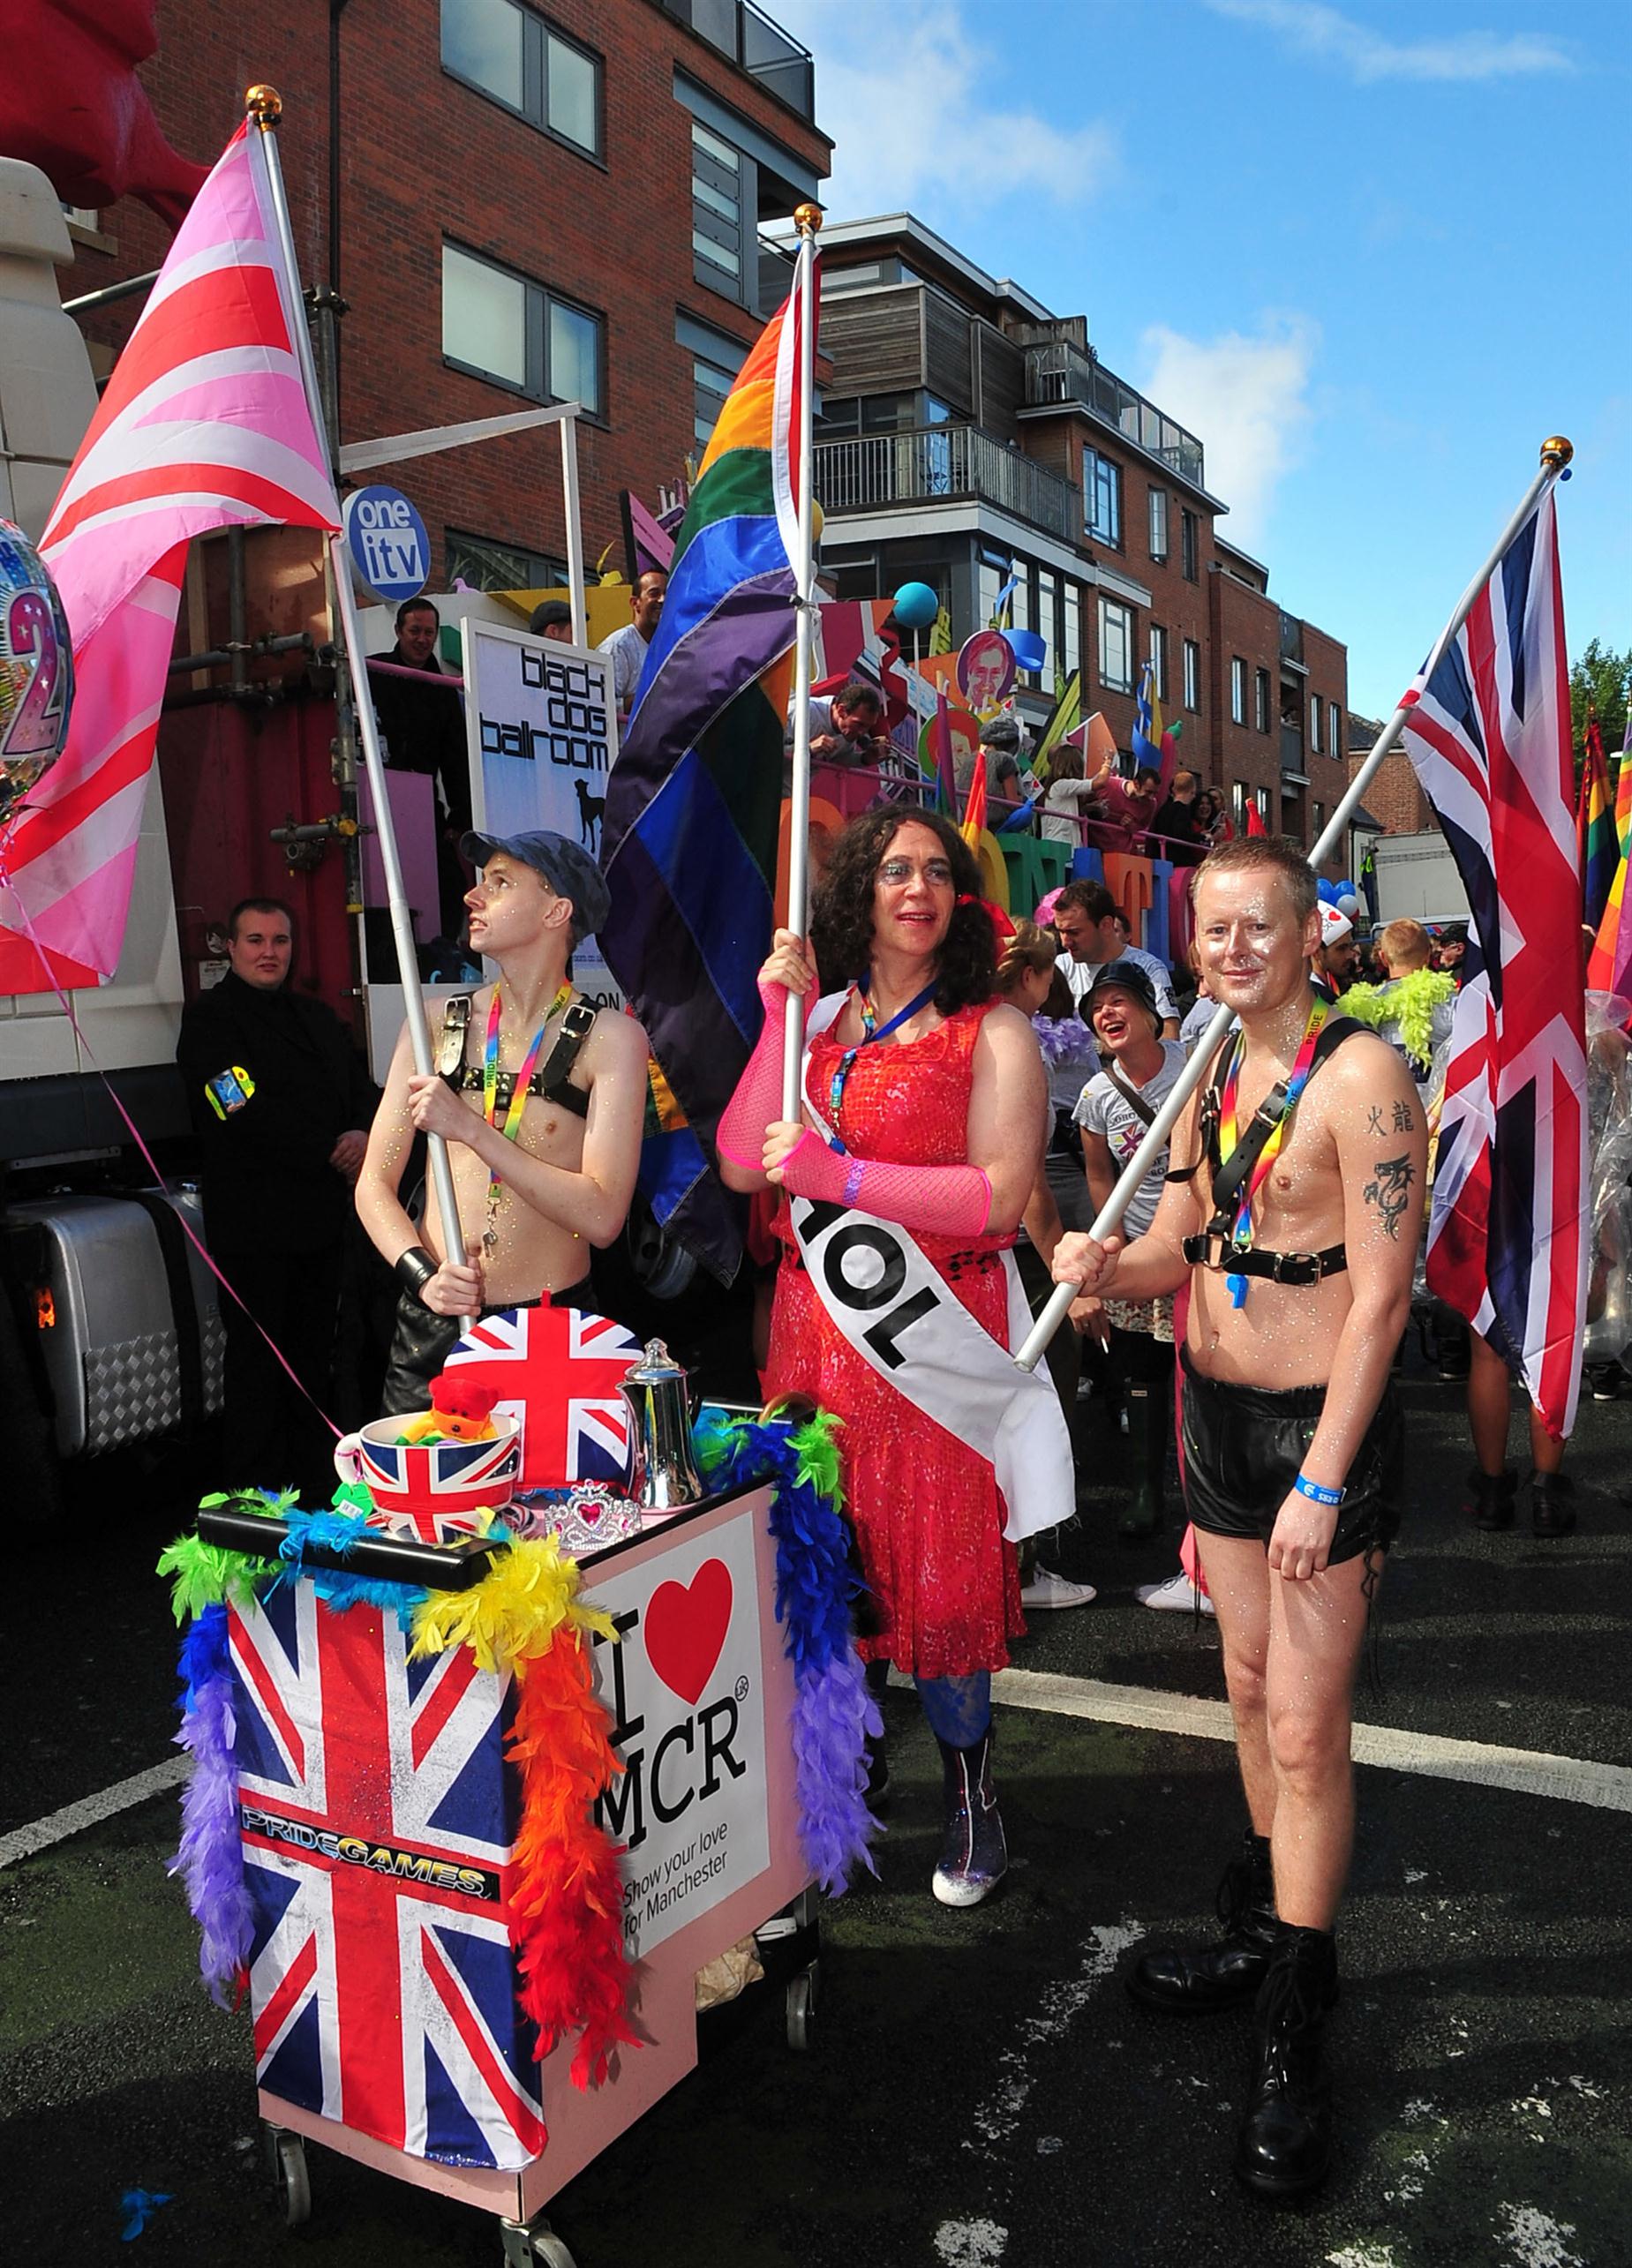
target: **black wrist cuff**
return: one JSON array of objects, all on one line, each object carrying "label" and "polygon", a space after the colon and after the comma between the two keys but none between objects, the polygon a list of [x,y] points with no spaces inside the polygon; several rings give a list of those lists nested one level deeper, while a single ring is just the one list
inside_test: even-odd
[{"label": "black wrist cuff", "polygon": [[394,1272],[401,1287],[417,1299],[424,1288],[437,1273],[439,1265],[424,1246],[417,1245],[405,1250],[395,1261]]}]

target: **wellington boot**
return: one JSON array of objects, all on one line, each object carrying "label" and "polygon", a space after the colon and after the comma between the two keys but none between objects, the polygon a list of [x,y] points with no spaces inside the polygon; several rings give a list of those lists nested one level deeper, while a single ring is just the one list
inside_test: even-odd
[{"label": "wellington boot", "polygon": [[1219,1884],[1215,1909],[1224,1934],[1215,1943],[1201,1948],[1154,1947],[1143,1952],[1127,1976],[1127,1988],[1133,1998],[1147,2006],[1177,2014],[1209,2014],[1244,2005],[1256,1995],[1267,1973],[1277,1934],[1268,1841],[1247,1831],[1240,1855],[1228,1864]]},{"label": "wellington boot", "polygon": [[1134,1383],[1127,1388],[1125,1406],[1127,1419],[1127,1455],[1132,1483],[1132,1499],[1118,1515],[1117,1533],[1126,1538],[1147,1537],[1160,1532],[1164,1518],[1163,1483],[1168,1438],[1168,1408],[1166,1390]]},{"label": "wellington boot", "polygon": [[991,1778],[992,1731],[989,1727],[979,1742],[962,1749],[937,1739],[943,1761],[945,1806],[945,1829],[941,1855],[931,1882],[934,1896],[944,1904],[963,1907],[979,1904],[997,1886],[1008,1866],[1006,1844]]},{"label": "wellington boot", "polygon": [[1321,2044],[1325,2019],[1337,1995],[1335,1941],[1328,1932],[1282,1925],[1255,2007],[1257,2073],[1237,2148],[1235,2168],[1239,2180],[1260,2195],[1273,2197],[1294,2197],[1319,2186],[1329,2169],[1332,2139],[1331,2093]]}]

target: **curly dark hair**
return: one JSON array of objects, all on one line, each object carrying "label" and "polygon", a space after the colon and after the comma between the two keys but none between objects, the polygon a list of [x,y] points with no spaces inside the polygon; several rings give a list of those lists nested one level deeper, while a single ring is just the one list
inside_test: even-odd
[{"label": "curly dark hair", "polygon": [[857,979],[868,966],[872,954],[876,881],[891,842],[906,823],[922,824],[937,837],[951,867],[958,899],[951,918],[939,958],[935,1007],[944,1016],[990,998],[996,988],[996,940],[991,920],[981,902],[981,879],[975,857],[949,819],[926,809],[889,806],[859,814],[839,835],[813,900],[811,935],[824,989],[835,989]]}]

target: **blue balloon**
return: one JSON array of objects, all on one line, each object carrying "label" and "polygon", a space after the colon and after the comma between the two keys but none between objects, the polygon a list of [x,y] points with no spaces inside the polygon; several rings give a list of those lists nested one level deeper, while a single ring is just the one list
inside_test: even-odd
[{"label": "blue balloon", "polygon": [[921,581],[905,582],[894,594],[892,605],[895,620],[904,629],[914,630],[927,628],[934,623],[939,612],[939,599],[934,589]]},{"label": "blue balloon", "polygon": [[1047,656],[1047,642],[1040,634],[1027,629],[1012,629],[1004,633],[1014,654],[1017,666],[1026,671],[1041,671],[1045,665]]},{"label": "blue balloon", "polygon": [[1323,878],[1318,881],[1318,896],[1320,902],[1335,905],[1340,886],[1336,883]]}]

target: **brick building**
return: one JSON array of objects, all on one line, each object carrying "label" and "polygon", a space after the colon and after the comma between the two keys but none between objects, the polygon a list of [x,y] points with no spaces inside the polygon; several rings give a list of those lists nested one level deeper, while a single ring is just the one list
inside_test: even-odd
[{"label": "brick building", "polygon": [[[820,190],[831,145],[816,127],[811,56],[744,0],[298,0],[247,15],[233,0],[159,0],[160,53],[142,75],[163,129],[184,155],[211,163],[226,141],[252,82],[275,84],[286,102],[280,142],[304,282],[344,300],[337,353],[341,439],[353,441],[575,396],[586,405],[578,432],[583,524],[590,562],[619,535],[618,491],[627,485],[649,500],[681,477],[763,319],[786,291],[788,260],[759,234]],[[432,582],[492,588],[556,580],[562,566],[559,451],[553,434],[531,432],[380,471],[413,495],[439,546]],[[157,267],[170,234],[130,199],[78,222],[79,259],[59,280],[66,299]],[[105,371],[141,304],[134,297],[86,312],[83,324]]]},{"label": "brick building", "polygon": [[[1408,753],[1397,747],[1386,757],[1366,788],[1365,802],[1384,832],[1395,835],[1433,830],[1438,824]],[[1352,714],[1348,717],[1349,773],[1353,778],[1383,729],[1382,722]]]},{"label": "brick building", "polygon": [[999,590],[1014,575],[1013,625],[1040,631],[1049,645],[1048,669],[1022,686],[1019,704],[1034,717],[1048,712],[1055,672],[1084,668],[1085,704],[1101,709],[1123,747],[1130,745],[1140,665],[1149,657],[1166,717],[1183,718],[1185,757],[1233,801],[1239,824],[1250,797],[1267,823],[1311,844],[1345,788],[1346,649],[1268,596],[1268,570],[1221,538],[1215,525],[1229,507],[1207,488],[1204,443],[1114,375],[1090,346],[1084,317],[1058,318],[1013,282],[989,277],[911,214],[824,226],[822,349],[831,368],[817,433],[816,483],[826,519],[822,562],[843,597],[885,594],[910,578],[930,583],[950,612],[956,641],[989,619]]}]

